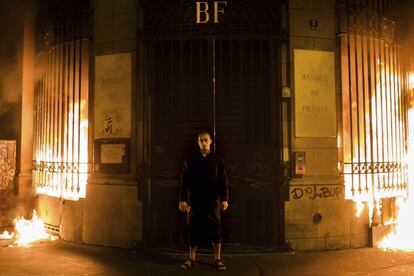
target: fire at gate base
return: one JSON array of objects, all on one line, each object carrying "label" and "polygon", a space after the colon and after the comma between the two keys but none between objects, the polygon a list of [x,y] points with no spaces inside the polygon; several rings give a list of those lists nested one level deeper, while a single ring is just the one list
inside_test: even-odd
[{"label": "fire at gate base", "polygon": [[24,247],[28,247],[35,242],[40,241],[49,240],[53,241],[57,239],[57,237],[49,234],[46,231],[43,221],[38,218],[36,211],[33,211],[33,217],[29,220],[22,217],[17,217],[14,221],[15,226],[13,232],[4,231],[0,236],[0,245],[7,245],[10,247],[19,246]]},{"label": "fire at gate base", "polygon": [[[396,197],[395,206],[397,210],[395,218],[378,225],[371,220],[376,216],[374,215],[381,216],[382,208],[381,204],[375,205],[373,199],[369,201],[369,208],[371,232],[371,245],[386,250],[414,251],[414,239],[412,235],[414,231],[414,223],[412,220],[412,214],[414,210],[414,193],[413,195],[414,176],[414,110],[412,106],[412,102],[410,102],[410,107],[408,113],[408,125],[407,154],[404,163],[407,164],[408,171],[407,186],[407,192],[406,196],[400,196]],[[414,74],[409,74],[409,88],[411,92],[414,87]],[[365,205],[360,202],[356,202],[359,210],[362,210]]]},{"label": "fire at gate base", "polygon": [[[380,240],[378,247],[385,249],[409,251],[414,251],[414,239],[412,234],[414,231],[414,223],[412,219],[412,214],[414,210],[414,195],[413,191],[414,179],[414,170],[413,166],[414,158],[414,110],[412,107],[408,114],[408,128],[409,132],[408,147],[408,157],[406,161],[408,164],[408,195],[406,199],[401,198],[397,198],[398,214],[395,225],[389,230],[390,232],[381,242]],[[414,76],[412,73],[409,79],[410,91],[414,88],[413,82]]]}]

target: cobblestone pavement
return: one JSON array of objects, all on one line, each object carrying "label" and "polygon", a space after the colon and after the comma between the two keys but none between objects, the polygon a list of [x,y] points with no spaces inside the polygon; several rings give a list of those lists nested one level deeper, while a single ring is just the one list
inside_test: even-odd
[{"label": "cobblestone pavement", "polygon": [[90,246],[60,241],[38,243],[29,248],[0,246],[0,275],[155,275],[214,275],[218,273],[222,275],[327,275],[414,275],[414,252],[385,251],[374,248],[369,248],[316,252],[255,253],[224,254],[223,259],[228,268],[225,272],[217,272],[212,265],[212,256],[206,253],[199,255],[196,266],[186,271],[180,269],[179,264],[187,257],[182,253],[161,253],[154,250],[140,250],[136,253],[129,250],[97,246]]}]

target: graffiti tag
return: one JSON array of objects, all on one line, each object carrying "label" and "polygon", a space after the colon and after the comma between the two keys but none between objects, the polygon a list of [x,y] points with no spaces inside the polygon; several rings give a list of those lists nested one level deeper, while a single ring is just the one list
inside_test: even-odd
[{"label": "graffiti tag", "polygon": [[112,116],[108,115],[105,115],[105,133],[108,134],[112,134],[113,126],[113,121]]},{"label": "graffiti tag", "polygon": [[305,199],[313,200],[320,199],[325,199],[332,198],[337,199],[342,198],[343,192],[343,188],[338,186],[327,186],[313,185],[311,186],[299,187],[295,187],[291,189],[290,193],[292,197],[292,199],[296,200]]}]

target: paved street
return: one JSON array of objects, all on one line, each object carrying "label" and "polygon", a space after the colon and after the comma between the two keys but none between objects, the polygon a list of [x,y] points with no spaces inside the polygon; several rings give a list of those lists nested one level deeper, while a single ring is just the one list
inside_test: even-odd
[{"label": "paved street", "polygon": [[153,251],[143,250],[134,253],[128,250],[96,246],[88,246],[59,241],[39,243],[29,248],[13,247],[0,247],[0,275],[169,275],[215,275],[219,273],[223,275],[350,275],[414,275],[414,253],[409,253],[388,251],[372,248],[304,253],[297,252],[281,253],[251,253],[225,254],[223,259],[228,268],[226,272],[217,272],[212,266],[212,257],[206,254],[199,257],[197,265],[187,271],[180,270],[179,265],[186,256],[182,253],[165,253],[161,254]]}]

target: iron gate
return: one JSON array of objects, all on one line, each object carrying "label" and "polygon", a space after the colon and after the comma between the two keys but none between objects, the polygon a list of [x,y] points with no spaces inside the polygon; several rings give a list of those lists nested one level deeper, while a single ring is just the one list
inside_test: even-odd
[{"label": "iron gate", "polygon": [[[282,39],[276,35],[277,23],[272,22],[264,4],[275,5],[275,2],[263,1],[261,6],[255,6],[258,14],[266,14],[261,25],[247,24],[246,32],[242,32],[239,25],[231,34],[226,33],[232,25],[229,21],[223,26],[214,28],[209,26],[201,30],[199,26],[193,26],[184,19],[176,29],[155,20],[153,10],[167,11],[169,6],[144,4],[144,30],[143,37],[145,84],[148,110],[147,115],[148,154],[149,182],[146,190],[145,205],[146,210],[144,238],[148,243],[173,247],[185,245],[184,236],[185,215],[178,213],[179,172],[185,155],[196,148],[196,135],[201,130],[208,130],[214,133],[217,152],[224,157],[229,176],[230,188],[230,210],[223,215],[224,242],[265,247],[274,247],[283,243],[283,213],[281,165],[280,101],[278,92],[280,87],[280,43]],[[160,29],[156,33],[151,20],[156,21]],[[178,6],[183,15],[188,6]],[[278,3],[272,12],[279,10]],[[233,18],[239,18],[236,11]]]}]

